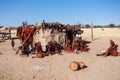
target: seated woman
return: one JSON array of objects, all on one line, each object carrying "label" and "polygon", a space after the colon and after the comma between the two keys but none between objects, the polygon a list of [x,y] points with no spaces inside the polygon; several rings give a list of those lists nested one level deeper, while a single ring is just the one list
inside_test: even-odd
[{"label": "seated woman", "polygon": [[79,45],[79,41],[77,40],[76,40],[74,42],[73,48],[75,53],[78,53],[79,48],[80,49]]},{"label": "seated woman", "polygon": [[45,54],[47,55],[51,54],[51,55],[55,54],[55,46],[54,42],[51,41],[47,43],[49,44],[47,45],[46,46]]},{"label": "seated woman", "polygon": [[34,57],[31,58],[43,58],[44,57],[42,47],[40,42],[38,42],[35,44],[36,52],[36,56]]},{"label": "seated woman", "polygon": [[61,49],[62,51],[63,47],[55,41],[54,43],[55,45],[55,54],[61,54]]},{"label": "seated woman", "polygon": [[50,53],[51,55],[55,54],[55,46],[54,41],[50,41]]},{"label": "seated woman", "polygon": [[65,51],[66,50],[68,52],[74,52],[74,49],[73,51],[72,46],[69,39],[66,41]]},{"label": "seated woman", "polygon": [[85,52],[87,52],[89,49],[85,41],[82,40],[80,43],[80,51]]},{"label": "seated woman", "polygon": [[50,42],[48,42],[48,44],[46,46],[46,50],[44,51],[44,55],[47,56],[50,54],[50,45],[51,47]]},{"label": "seated woman", "polygon": [[104,57],[109,56],[111,55],[112,56],[120,56],[120,52],[117,52],[117,47],[119,46],[115,44],[113,40],[110,40],[110,46],[106,51],[101,54],[97,54],[97,56],[106,56]]}]

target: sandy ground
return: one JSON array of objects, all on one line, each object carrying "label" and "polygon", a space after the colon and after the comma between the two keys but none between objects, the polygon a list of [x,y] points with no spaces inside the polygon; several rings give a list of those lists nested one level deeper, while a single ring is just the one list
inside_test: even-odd
[{"label": "sandy ground", "polygon": [[[23,57],[18,54],[17,56],[15,53],[15,51],[13,51],[10,45],[10,40],[6,40],[5,42],[0,42],[0,80],[120,80],[120,57],[115,57],[111,56],[105,57],[97,57],[96,54],[101,52],[102,51],[106,50],[109,46],[109,40],[112,39],[119,47],[118,46],[118,51],[120,51],[120,37],[118,36],[107,36],[103,37],[99,36],[98,37],[97,39],[96,36],[92,42],[88,44],[90,49],[88,52],[80,52],[80,54],[73,54],[67,53],[63,51],[62,54],[64,55],[58,55],[58,54],[42,58],[32,58],[33,54],[28,57]],[[77,71],[71,71],[69,67],[69,65],[71,61],[82,61],[86,64],[87,68]],[[15,41],[16,43],[15,48],[17,49],[19,45],[19,40],[16,39]],[[89,41],[91,41],[89,38],[83,36],[83,39],[85,39]],[[116,30],[115,32],[117,32]],[[89,34],[90,36],[90,33]]]},{"label": "sandy ground", "polygon": [[[93,39],[95,40],[96,39],[110,37],[120,37],[120,28],[93,28]],[[89,28],[82,28],[83,31],[82,38],[86,40],[91,40],[91,29]]]}]

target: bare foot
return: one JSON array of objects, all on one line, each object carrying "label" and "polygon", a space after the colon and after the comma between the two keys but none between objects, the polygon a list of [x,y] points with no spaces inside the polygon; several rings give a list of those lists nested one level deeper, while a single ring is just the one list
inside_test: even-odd
[{"label": "bare foot", "polygon": [[118,56],[120,56],[120,52],[118,52]]}]

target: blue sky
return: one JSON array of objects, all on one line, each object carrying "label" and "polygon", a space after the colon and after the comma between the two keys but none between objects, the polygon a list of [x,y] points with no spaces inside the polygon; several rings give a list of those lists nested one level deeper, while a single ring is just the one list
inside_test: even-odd
[{"label": "blue sky", "polygon": [[41,22],[43,19],[47,22],[56,22],[58,21],[65,24],[75,24],[79,23],[84,24],[91,24],[92,21],[94,25],[106,25],[112,23],[119,25],[120,23],[120,0],[0,0],[0,25],[18,26],[22,25],[22,21],[28,20],[27,21],[29,24],[33,24]]}]

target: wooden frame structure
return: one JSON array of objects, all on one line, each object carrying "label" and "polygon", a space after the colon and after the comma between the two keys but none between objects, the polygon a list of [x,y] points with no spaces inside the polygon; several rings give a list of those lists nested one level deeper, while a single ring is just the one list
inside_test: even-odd
[{"label": "wooden frame structure", "polygon": [[0,30],[0,39],[1,37],[4,41],[5,40],[7,36],[7,39],[11,39],[11,27],[9,30],[3,31],[5,30]]}]

